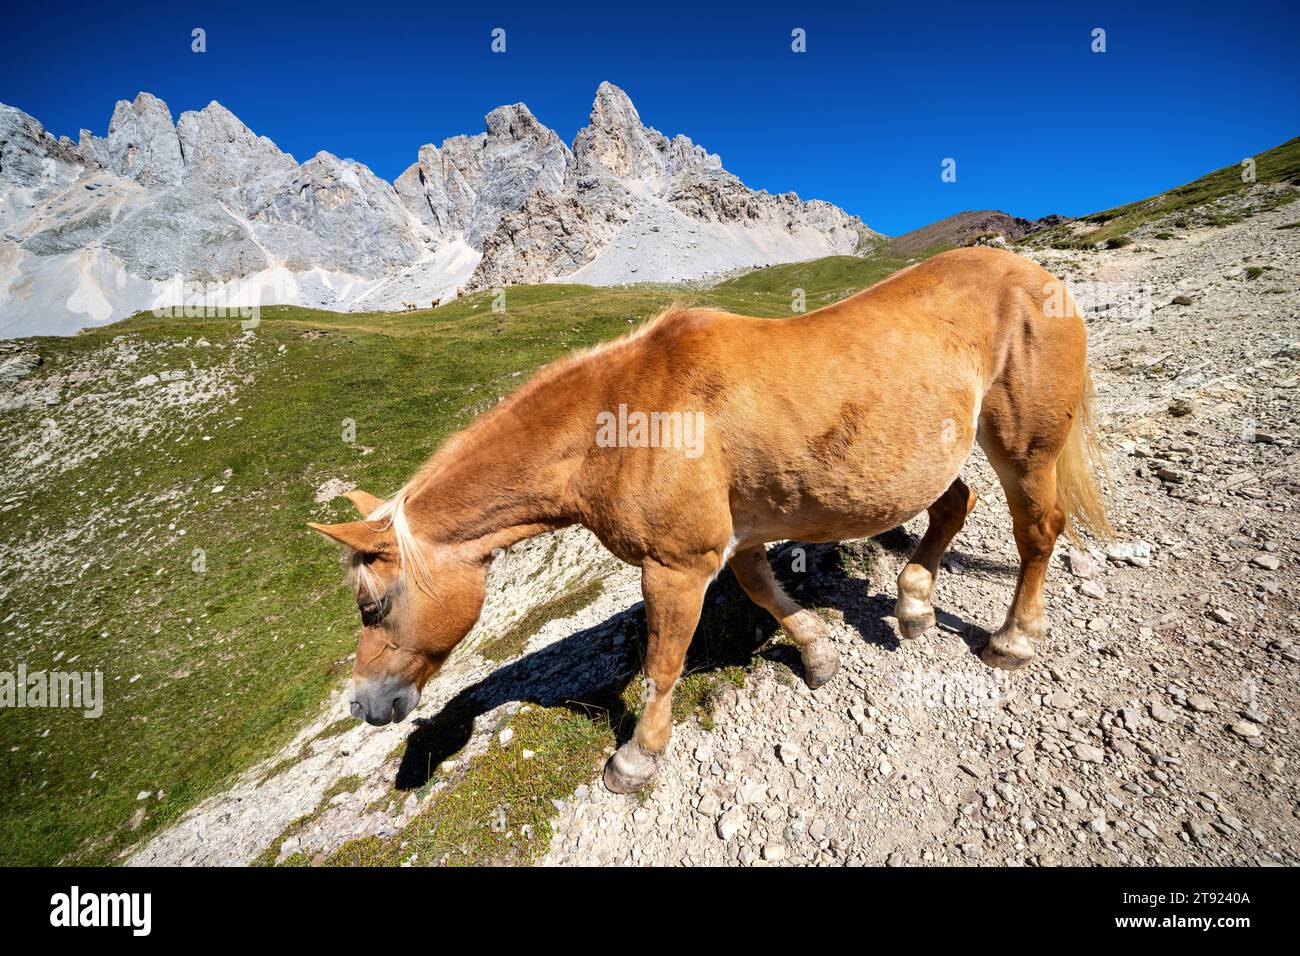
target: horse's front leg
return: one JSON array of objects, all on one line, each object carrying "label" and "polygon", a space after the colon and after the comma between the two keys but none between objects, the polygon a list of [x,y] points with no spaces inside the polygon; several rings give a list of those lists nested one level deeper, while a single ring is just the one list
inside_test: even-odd
[{"label": "horse's front leg", "polygon": [[644,707],[632,738],[609,759],[604,772],[604,784],[613,792],[626,793],[639,789],[654,776],[666,750],[672,728],[672,694],[683,668],[685,656],[699,620],[704,594],[716,568],[703,561],[698,567],[686,568],[669,567],[647,559],[643,566],[643,588],[648,634],[647,654],[644,664]]}]

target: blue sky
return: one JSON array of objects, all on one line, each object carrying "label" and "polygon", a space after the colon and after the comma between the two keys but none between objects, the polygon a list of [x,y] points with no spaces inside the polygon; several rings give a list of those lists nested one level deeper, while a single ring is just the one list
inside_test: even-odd
[{"label": "blue sky", "polygon": [[[8,4],[0,37],[0,100],[32,113],[54,133],[75,136],[81,126],[103,134],[116,100],[147,90],[165,99],[175,116],[215,99],[302,161],[322,149],[361,161],[390,181],[415,159],[419,144],[482,130],[482,115],[495,106],[520,100],[567,141],[584,124],[597,83],[607,79],[626,89],[647,123],[668,134],[687,133],[751,186],[833,201],[892,235],[965,209],[1000,208],[1024,216],[1085,213],[1151,194],[1300,135],[1300,5],[1295,2],[1173,2],[843,3],[437,3],[223,3]],[[207,53],[191,53],[192,28],[207,30]],[[791,52],[791,29],[806,29],[807,53]],[[940,182],[941,162],[957,159],[957,182]],[[506,53],[489,51],[494,27],[506,29]],[[1107,52],[1090,52],[1095,27],[1106,29]]]}]

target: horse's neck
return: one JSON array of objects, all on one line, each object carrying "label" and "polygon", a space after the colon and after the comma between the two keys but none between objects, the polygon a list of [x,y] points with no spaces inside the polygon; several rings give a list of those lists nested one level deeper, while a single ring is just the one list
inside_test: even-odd
[{"label": "horse's neck", "polygon": [[585,451],[581,417],[573,408],[560,420],[544,421],[524,407],[479,422],[431,461],[428,476],[412,489],[407,508],[419,531],[431,541],[454,548],[470,560],[480,560],[525,538],[575,523],[566,500],[566,488]]}]

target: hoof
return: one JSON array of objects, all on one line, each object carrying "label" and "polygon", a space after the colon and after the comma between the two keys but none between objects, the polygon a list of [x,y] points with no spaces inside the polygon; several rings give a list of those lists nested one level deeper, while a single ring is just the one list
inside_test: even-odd
[{"label": "hoof", "polygon": [[980,655],[983,662],[989,666],[1006,670],[1014,670],[1022,667],[1036,656],[1031,641],[1024,633],[1017,631],[1002,630],[992,636]]},{"label": "hoof", "polygon": [[900,636],[902,640],[912,640],[920,637],[937,627],[935,611],[929,600],[922,600],[900,591],[894,610]]},{"label": "hoof", "polygon": [[809,688],[815,690],[825,684],[835,676],[840,666],[839,652],[828,639],[820,639],[804,647],[801,651],[805,681]]},{"label": "hoof", "polygon": [[603,775],[603,780],[607,789],[614,793],[625,794],[638,790],[651,780],[657,771],[661,756],[648,753],[633,739],[620,747],[607,763]]},{"label": "hoof", "polygon": [[938,627],[934,611],[930,609],[926,614],[905,618],[901,617],[897,619],[900,636],[903,640],[913,640],[921,637]]}]

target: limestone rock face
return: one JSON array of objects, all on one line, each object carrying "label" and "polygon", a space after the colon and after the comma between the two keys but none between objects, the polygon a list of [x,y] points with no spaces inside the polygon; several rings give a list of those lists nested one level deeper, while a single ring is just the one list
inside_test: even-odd
[{"label": "limestone rock face", "polygon": [[134,179],[143,184],[172,185],[179,183],[184,173],[184,164],[179,141],[170,111],[164,102],[148,93],[140,92],[133,102],[119,101],[110,120],[107,137],[99,138],[82,130],[81,144],[82,154],[124,177]]},{"label": "limestone rock face", "polygon": [[179,187],[162,193],[115,224],[102,238],[102,245],[119,258],[131,274],[142,278],[164,282],[179,276],[186,281],[224,280],[256,273],[268,265],[267,259],[246,228],[219,204],[200,194]]},{"label": "limestone rock face", "polygon": [[447,238],[460,234],[472,248],[481,249],[483,238],[496,227],[503,213],[518,209],[535,188],[550,194],[560,190],[573,155],[557,134],[540,123],[523,103],[496,108],[485,119],[487,131],[478,135],[454,137],[445,141],[440,149],[430,143],[420,148],[418,161],[397,179],[396,189],[403,202],[436,237]]},{"label": "limestone rock face", "polygon": [[358,163],[323,152],[278,177],[268,177],[247,190],[246,212],[258,237],[295,272],[319,268],[376,278],[413,263],[420,256],[420,246],[410,221],[392,186]]},{"label": "limestone rock face", "polygon": [[76,169],[81,163],[81,158],[75,146],[67,139],[57,140],[34,118],[16,108],[0,104],[0,183],[26,187],[65,185],[75,176]]},{"label": "limestone rock face", "polygon": [[626,93],[608,82],[600,84],[586,127],[577,134],[562,190],[535,191],[511,214],[503,216],[494,234],[483,239],[483,257],[466,287],[470,290],[568,276],[597,284],[637,281],[679,281],[736,268],[855,252],[878,239],[860,220],[825,202],[803,202],[793,192],[776,196],[749,188],[722,167],[721,160],[681,134],[671,139],[644,124]]},{"label": "limestone rock face", "polygon": [[214,101],[202,110],[183,112],[176,126],[182,153],[186,182],[206,189],[223,201],[248,214],[251,197],[263,180],[288,178],[297,165],[292,156],[283,152],[269,139],[255,134],[225,107]]},{"label": "limestone rock face", "polygon": [[230,299],[342,309],[390,309],[405,301],[447,300],[461,290],[564,279],[600,284],[691,279],[732,269],[854,251],[877,238],[860,220],[827,203],[751,190],[723,168],[720,159],[681,134],[670,138],[644,123],[626,93],[609,82],[600,84],[586,126],[569,146],[521,103],[498,107],[486,115],[483,131],[420,146],[414,162],[391,185],[362,164],[323,151],[301,164],[215,101],[174,121],[166,103],[147,93],[117,103],[104,137],[82,130],[79,142],[54,138],[30,115],[0,103],[0,328],[7,334],[64,333],[170,303],[157,301],[158,289],[200,282],[222,286]]}]

